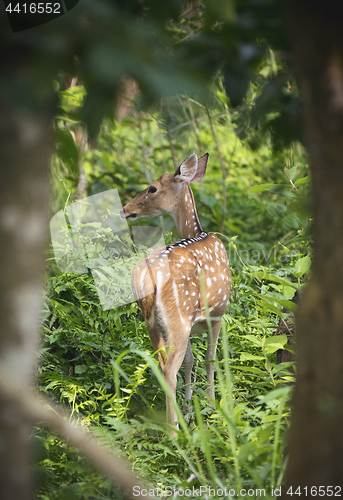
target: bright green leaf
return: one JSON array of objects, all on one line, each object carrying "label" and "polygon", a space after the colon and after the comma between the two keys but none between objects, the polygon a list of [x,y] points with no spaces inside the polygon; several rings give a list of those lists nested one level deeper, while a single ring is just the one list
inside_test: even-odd
[{"label": "bright green leaf", "polygon": [[265,183],[267,184],[263,184],[252,186],[250,189],[250,193],[256,193],[265,191],[273,187],[277,187],[279,185],[272,183]]},{"label": "bright green leaf", "polygon": [[305,176],[305,177],[298,179],[293,183],[297,186],[303,184],[308,183],[310,182],[310,178],[309,176]]},{"label": "bright green leaf", "polygon": [[296,277],[300,277],[304,275],[309,269],[311,265],[311,259],[308,254],[307,256],[304,257],[299,259],[296,263],[295,266],[295,272],[293,273]]}]

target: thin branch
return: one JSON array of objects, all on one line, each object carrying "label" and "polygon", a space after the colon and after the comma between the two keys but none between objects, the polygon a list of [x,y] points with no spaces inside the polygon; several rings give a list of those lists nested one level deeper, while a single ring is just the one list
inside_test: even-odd
[{"label": "thin branch", "polygon": [[[197,127],[193,110],[191,103],[187,95],[187,103],[189,111],[191,118],[191,122],[196,138],[196,140],[198,149],[197,153],[199,157],[202,151],[202,146],[201,144],[199,131]],[[201,178],[200,183],[200,189],[203,190],[203,178]]]},{"label": "thin branch", "polygon": [[[168,136],[168,132],[172,133],[185,127],[192,125],[192,120],[191,120],[184,122],[170,129],[168,130],[170,131],[163,132],[157,136],[155,138],[150,144],[148,153],[147,148],[146,147],[146,152],[147,156],[149,156],[153,153],[155,146],[157,142],[162,140],[164,136]],[[198,122],[208,120],[208,116],[204,116],[202,117],[197,118],[193,121]],[[212,118],[219,116],[221,116],[227,112],[223,111],[212,115]],[[178,166],[177,162],[176,160],[176,165]]]},{"label": "thin branch", "polygon": [[[44,422],[59,433],[70,445],[74,446],[97,468],[99,472],[112,479],[118,486],[124,490],[128,497],[134,499],[147,497],[140,494],[142,488],[148,489],[146,485],[132,475],[130,464],[99,445],[89,432],[86,432],[73,418],[70,422],[70,416],[48,401],[41,402],[35,395],[24,390],[19,384],[15,383],[0,369],[0,392],[8,398],[21,406],[24,416],[33,422]],[[137,494],[133,495],[133,488],[136,487]]]},{"label": "thin branch", "polygon": [[147,164],[147,160],[146,149],[144,144],[144,140],[142,122],[143,121],[139,120],[139,125],[140,137],[141,145],[142,161],[147,182],[149,185],[152,181],[152,178],[149,171]]},{"label": "thin branch", "polygon": [[227,211],[226,187],[226,170],[223,157],[222,154],[219,143],[218,138],[214,129],[214,128],[211,116],[209,111],[207,107],[206,109],[208,118],[210,126],[215,143],[220,162],[221,167],[222,171],[223,187],[223,214],[221,223],[220,228],[220,232],[222,232],[223,231],[225,219]]},{"label": "thin branch", "polygon": [[86,127],[84,127],[80,144],[79,149],[79,160],[78,164],[79,176],[77,190],[75,196],[75,200],[82,199],[85,197],[87,191],[88,183],[85,170],[84,169],[82,157],[87,143],[88,136]]},{"label": "thin branch", "polygon": [[[147,162],[147,150],[144,143],[143,128],[141,120],[139,120],[140,137],[141,143],[142,160],[144,168],[146,180],[149,185],[152,181],[152,177],[149,170]],[[162,234],[165,234],[165,227],[163,217],[164,216],[160,215],[159,218]]]}]

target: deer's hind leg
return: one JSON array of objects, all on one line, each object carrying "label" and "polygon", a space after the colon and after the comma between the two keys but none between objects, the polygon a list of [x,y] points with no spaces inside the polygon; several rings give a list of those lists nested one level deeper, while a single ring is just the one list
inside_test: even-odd
[{"label": "deer's hind leg", "polygon": [[190,404],[188,403],[191,399],[192,394],[191,379],[192,370],[194,359],[193,353],[191,347],[189,338],[185,355],[183,362],[183,366],[185,370],[185,399],[183,407],[183,412],[186,413],[189,409]]},{"label": "deer's hind leg", "polygon": [[[184,325],[181,327],[178,325],[169,323],[168,336],[168,352],[163,371],[164,376],[167,383],[170,388],[173,400],[176,400],[176,392],[177,374],[185,358],[186,353],[189,340],[190,329],[190,325]],[[177,423],[177,415],[170,399],[166,398],[167,421],[172,424]]]},{"label": "deer's hind leg", "polygon": [[166,359],[166,355],[163,348],[165,345],[165,343],[162,330],[161,329],[157,322],[152,319],[150,321],[147,319],[145,320],[149,335],[154,351],[159,351],[157,355],[162,369],[163,370],[165,363]]},{"label": "deer's hind leg", "polygon": [[212,408],[216,408],[214,403],[215,399],[214,380],[214,374],[215,364],[214,362],[217,345],[218,338],[220,330],[221,321],[217,321],[212,327],[212,335],[208,332],[208,345],[205,358],[206,362],[206,366],[208,386],[208,395],[210,400],[210,404]]}]

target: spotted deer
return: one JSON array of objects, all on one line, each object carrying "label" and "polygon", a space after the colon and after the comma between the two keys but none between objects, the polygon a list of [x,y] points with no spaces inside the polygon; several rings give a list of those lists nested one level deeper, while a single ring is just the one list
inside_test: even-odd
[{"label": "spotted deer", "polygon": [[[207,305],[213,332],[207,339],[206,366],[210,403],[214,408],[214,361],[216,348],[222,317],[227,308],[230,291],[229,263],[225,247],[219,238],[202,230],[197,213],[190,182],[199,181],[205,173],[209,155],[207,154],[198,159],[194,152],[180,166],[173,174],[164,174],[125,206],[121,213],[122,217],[132,221],[140,218],[169,213],[175,220],[181,239],[176,242],[155,250],[135,268],[132,277],[132,286],[135,299],[142,311],[153,347],[157,352],[164,376],[175,399],[177,373],[183,363],[186,382],[184,411],[187,409],[192,392],[191,387],[191,372],[194,360],[190,342],[191,336],[208,330],[205,310],[204,295],[202,291],[205,287]],[[176,412],[167,396],[166,403],[167,421],[172,424],[177,423]],[[200,283],[203,279],[203,289]]]}]

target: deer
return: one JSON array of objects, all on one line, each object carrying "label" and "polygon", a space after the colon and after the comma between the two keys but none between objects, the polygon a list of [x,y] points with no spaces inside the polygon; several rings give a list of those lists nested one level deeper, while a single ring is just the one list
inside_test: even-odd
[{"label": "deer", "polygon": [[[194,360],[190,342],[191,336],[207,331],[206,370],[210,405],[215,408],[214,372],[215,366],[215,355],[222,318],[227,309],[230,292],[230,272],[227,252],[221,240],[214,234],[204,232],[200,224],[190,183],[198,181],[204,176],[209,158],[208,153],[198,159],[194,152],[183,161],[173,174],[164,174],[122,208],[121,216],[131,222],[141,218],[156,216],[166,213],[171,215],[175,222],[180,236],[180,240],[154,250],[151,254],[136,266],[131,277],[134,298],[142,312],[153,347],[158,356],[164,377],[171,391],[172,397],[176,398],[177,374],[182,364],[185,372],[185,399],[183,410],[185,413],[189,407],[192,394],[191,377]],[[166,400],[166,412],[167,422],[178,426],[176,413],[167,395]],[[208,320],[212,327],[209,332]]]}]

